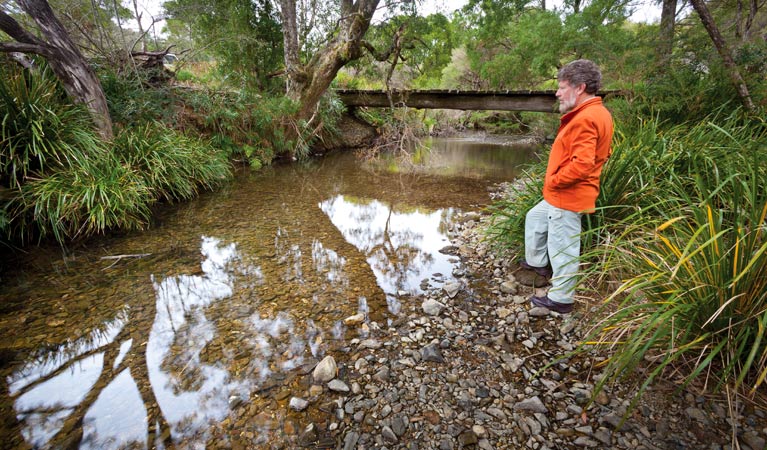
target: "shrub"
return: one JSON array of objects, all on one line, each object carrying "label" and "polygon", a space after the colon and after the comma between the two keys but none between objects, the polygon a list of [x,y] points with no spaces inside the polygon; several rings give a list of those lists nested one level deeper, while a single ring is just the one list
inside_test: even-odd
[{"label": "shrub", "polygon": [[92,129],[90,116],[83,107],[66,103],[66,95],[51,72],[45,66],[37,73],[26,72],[14,67],[4,67],[0,64],[0,93],[2,121],[0,125],[0,185],[12,189],[19,189],[28,176],[57,168],[65,167],[90,153],[103,151],[100,141]]},{"label": "shrub", "polygon": [[160,85],[149,85],[149,74],[142,72],[131,72],[119,74],[112,72],[105,72],[100,74],[100,80],[107,99],[111,118],[116,126],[127,127],[132,127],[153,121],[162,121],[168,123],[175,123],[176,110],[173,105],[178,101],[178,96],[170,86]]},{"label": "shrub", "polygon": [[231,177],[231,169],[226,153],[213,148],[208,144],[199,139],[191,138],[166,127],[160,123],[154,122],[121,131],[114,140],[114,151],[127,167],[141,177],[149,190],[152,198],[163,199],[171,201],[189,199],[197,195],[199,188],[211,189]]},{"label": "shrub", "polygon": [[0,153],[0,178],[5,192],[1,201],[0,228],[8,239],[27,240],[52,234],[60,243],[66,238],[102,231],[112,227],[139,228],[148,216],[144,184],[112,154],[108,150],[93,129],[90,116],[84,108],[69,103],[62,89],[46,67],[33,73],[12,68],[0,68],[0,95],[3,101]]},{"label": "shrub", "polygon": [[611,225],[613,240],[597,247],[590,255],[602,262],[596,271],[626,274],[625,280],[605,301],[605,305],[618,306],[615,311],[596,322],[580,351],[587,351],[593,343],[607,344],[612,352],[596,391],[606,383],[628,376],[646,359],[653,361],[640,388],[639,394],[670,366],[680,369],[686,385],[702,375],[717,389],[728,383],[738,390],[750,382],[750,395],[763,384],[767,375],[767,280],[767,245],[765,219],[767,215],[767,195],[763,187],[767,181],[767,157],[761,147],[767,136],[767,128],[762,120],[743,121],[737,113],[728,117],[700,123],[683,132],[675,132],[665,147],[667,170],[658,170],[653,181],[659,188],[634,202],[645,209]]},{"label": "shrub", "polygon": [[17,235],[45,237],[50,232],[58,242],[77,237],[100,233],[112,228],[133,229],[143,228],[149,217],[148,188],[137,174],[122,165],[121,161],[108,152],[97,155],[93,155],[70,166],[28,181],[22,188],[20,196],[14,200],[12,209]]}]

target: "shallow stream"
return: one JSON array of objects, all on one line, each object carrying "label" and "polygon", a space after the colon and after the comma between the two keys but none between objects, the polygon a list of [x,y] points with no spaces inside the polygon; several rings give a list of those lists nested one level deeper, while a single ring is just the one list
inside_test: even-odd
[{"label": "shallow stream", "polygon": [[[489,203],[488,187],[515,178],[522,164],[533,159],[535,148],[481,136],[433,140],[408,163],[390,159],[373,167],[348,152],[252,172],[242,170],[228,186],[187,203],[163,206],[148,231],[95,238],[64,252],[57,248],[31,250],[27,255],[13,256],[13,266],[0,274],[0,409],[2,442],[10,448],[201,448],[225,441],[231,432],[244,433],[256,445],[306,425],[286,407],[291,396],[306,392],[306,373],[327,353],[337,354],[353,339],[364,339],[364,329],[344,327],[343,319],[362,312],[369,323],[384,327],[397,318],[404,302],[415,302],[422,289],[447,283],[460,268],[459,260],[438,251],[451,244],[447,233],[457,212],[481,209]],[[244,403],[248,405],[247,429],[230,421],[230,410]]]}]

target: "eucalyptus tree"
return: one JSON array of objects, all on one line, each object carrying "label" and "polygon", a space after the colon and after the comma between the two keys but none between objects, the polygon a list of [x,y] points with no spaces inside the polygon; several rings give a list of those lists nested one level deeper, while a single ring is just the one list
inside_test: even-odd
[{"label": "eucalyptus tree", "polygon": [[480,74],[486,88],[515,89],[531,89],[552,83],[557,70],[563,63],[576,58],[588,58],[620,69],[624,52],[631,51],[636,45],[634,32],[625,25],[630,12],[628,0],[616,0],[566,1],[557,9],[546,10],[541,2],[522,0],[502,0],[491,2],[473,0],[460,12],[467,29],[466,50],[470,60],[472,70]]},{"label": "eucalyptus tree", "polygon": [[[14,41],[0,42],[0,51],[39,55],[45,58],[53,71],[67,92],[75,101],[86,105],[101,136],[106,139],[111,139],[113,135],[112,124],[105,96],[100,81],[84,56],[46,0],[16,0],[16,3],[4,2],[0,11],[0,29]],[[22,25],[14,16],[25,15],[27,19],[33,19],[27,26]]]},{"label": "eucalyptus tree", "polygon": [[426,16],[415,14],[401,14],[381,23],[372,25],[362,45],[369,51],[360,58],[349,65],[356,72],[371,80],[384,80],[384,85],[388,88],[403,88],[408,87],[433,88],[439,86],[442,71],[451,61],[451,54],[457,43],[457,35],[453,22],[440,12]]},{"label": "eucalyptus tree", "polygon": [[286,78],[286,95],[299,103],[299,109],[295,117],[300,121],[312,122],[321,98],[342,67],[363,55],[363,39],[370,26],[372,18],[378,7],[380,0],[342,0],[337,11],[335,26],[328,30],[321,46],[309,58],[302,58],[299,31],[299,16],[295,0],[280,0],[280,12],[283,30],[284,59]]}]

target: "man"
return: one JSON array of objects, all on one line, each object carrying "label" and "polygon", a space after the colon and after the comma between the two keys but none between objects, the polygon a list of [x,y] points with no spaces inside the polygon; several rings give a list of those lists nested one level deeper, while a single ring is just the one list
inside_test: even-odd
[{"label": "man", "polygon": [[567,64],[559,71],[557,96],[561,114],[559,130],[550,153],[543,188],[544,199],[527,213],[525,224],[525,259],[520,263],[521,267],[551,278],[551,287],[546,296],[531,296],[531,304],[561,313],[572,312],[580,248],[581,217],[583,213],[593,213],[599,190],[599,181],[603,165],[610,155],[613,126],[611,115],[596,95],[601,83],[601,72],[593,61],[580,59]]}]

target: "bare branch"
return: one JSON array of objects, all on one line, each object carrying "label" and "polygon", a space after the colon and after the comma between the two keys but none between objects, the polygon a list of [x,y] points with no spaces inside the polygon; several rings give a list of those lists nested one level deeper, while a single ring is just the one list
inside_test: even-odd
[{"label": "bare branch", "polygon": [[[158,18],[153,17],[151,25],[145,30],[142,30],[140,34],[134,41],[130,47],[129,50],[132,54],[135,47],[149,32],[155,24],[163,20],[162,16]],[[145,44],[141,51],[146,51]],[[171,48],[169,47],[165,54]]]},{"label": "bare branch", "polygon": [[15,19],[0,9],[0,30],[1,30],[20,43],[42,45],[42,41],[41,41],[22,27]]},{"label": "bare branch", "polygon": [[30,53],[48,57],[47,56],[51,56],[51,50],[48,46],[41,44],[32,44],[17,42],[7,42],[3,43],[0,43],[0,52],[8,53],[11,52]]}]

